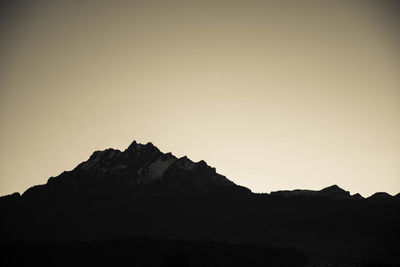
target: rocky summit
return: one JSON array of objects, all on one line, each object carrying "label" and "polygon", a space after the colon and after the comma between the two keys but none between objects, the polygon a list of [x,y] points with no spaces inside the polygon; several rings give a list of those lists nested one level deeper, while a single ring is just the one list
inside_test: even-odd
[{"label": "rocky summit", "polygon": [[243,187],[238,186],[224,176],[217,173],[215,168],[208,166],[205,161],[194,162],[185,156],[178,158],[170,153],[163,153],[151,143],[139,144],[135,141],[124,151],[109,149],[94,152],[87,161],[80,164],[72,171],[64,172],[58,176],[49,178],[47,184],[31,187],[22,196],[28,199],[42,198],[45,194],[48,198],[83,197],[87,198],[112,194],[116,196],[139,193],[140,191],[147,190],[149,194],[197,194],[223,190],[251,191]]}]

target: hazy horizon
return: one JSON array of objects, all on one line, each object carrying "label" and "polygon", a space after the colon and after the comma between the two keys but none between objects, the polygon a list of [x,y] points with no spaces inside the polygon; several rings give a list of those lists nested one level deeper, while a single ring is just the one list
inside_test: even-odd
[{"label": "hazy horizon", "polygon": [[94,151],[109,148],[124,150],[134,140],[141,143],[151,142],[163,152],[171,152],[178,157],[186,155],[194,161],[204,160],[227,178],[256,192],[298,189],[320,189],[335,184],[351,192],[368,196],[376,192],[387,192],[393,195],[400,192],[400,19],[400,3],[395,1],[115,1],[82,1],[1,1],[0,10],[0,195],[21,192],[85,161]]}]

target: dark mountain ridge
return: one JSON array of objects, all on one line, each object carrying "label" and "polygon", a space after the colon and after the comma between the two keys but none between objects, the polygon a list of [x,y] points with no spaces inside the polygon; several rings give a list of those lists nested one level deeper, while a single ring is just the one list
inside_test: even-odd
[{"label": "dark mountain ridge", "polygon": [[276,196],[284,196],[288,197],[303,196],[325,197],[335,199],[359,199],[357,200],[365,199],[369,201],[400,201],[400,193],[394,196],[391,195],[385,192],[378,192],[366,198],[358,193],[351,195],[349,191],[344,190],[335,184],[327,187],[320,190],[312,190],[302,189],[288,190],[274,191],[269,194]]},{"label": "dark mountain ridge", "polygon": [[335,185],[317,191],[309,190],[277,191],[270,194],[254,194],[247,188],[237,185],[218,173],[203,161],[194,162],[186,157],[178,158],[170,153],[163,153],[151,143],[144,145],[134,142],[124,151],[110,149],[94,152],[89,159],[72,170],[48,179],[47,184],[31,187],[21,195],[17,193],[0,198],[0,212],[2,216],[0,228],[0,241],[6,242],[93,241],[141,236],[150,236],[159,238],[223,242],[246,244],[265,244],[271,246],[293,247],[304,251],[311,262],[359,262],[375,260],[379,261],[400,262],[400,252],[396,244],[400,234],[400,204],[399,197],[379,193],[365,199],[358,194],[353,195]]},{"label": "dark mountain ridge", "polygon": [[[87,161],[83,162],[71,171],[66,171],[56,177],[50,177],[45,185],[33,186],[23,193],[22,198],[30,198],[37,194],[51,194],[55,197],[73,192],[88,195],[93,195],[114,192],[122,193],[148,186],[161,184],[169,186],[158,193],[164,194],[169,193],[193,193],[193,189],[198,193],[205,193],[217,189],[234,190],[251,193],[249,189],[235,184],[224,176],[217,173],[215,168],[208,166],[205,161],[194,162],[185,156],[178,158],[169,152],[164,154],[150,142],[145,145],[134,142],[124,151],[116,150],[111,148],[101,151],[95,151]],[[344,190],[337,185],[333,185],[319,190],[311,190],[303,189],[275,191],[270,193],[271,196],[313,196],[340,199],[365,199],[359,194],[350,195],[349,191]],[[378,192],[367,198],[371,200],[393,200],[399,198],[400,193],[395,196],[382,192]],[[0,197],[1,199],[10,198],[17,198],[20,194],[16,193]]]},{"label": "dark mountain ridge", "polygon": [[[246,191],[250,191],[243,187],[239,187],[225,177],[216,173],[215,168],[212,168],[202,161],[196,163],[192,161],[185,156],[181,158],[177,158],[170,153],[163,153],[151,143],[147,143],[146,145],[138,144],[134,141],[126,150],[122,152],[114,149],[107,149],[103,151],[97,151],[92,154],[88,160],[80,164],[74,169],[68,172],[63,172],[60,176],[50,178],[46,185],[41,185],[30,188],[21,196],[24,198],[35,198],[38,194],[47,195],[52,195],[52,197],[68,197],[72,192],[76,195],[83,195],[87,197],[106,194],[128,194],[131,192],[141,190],[152,187],[152,193],[168,194],[169,193],[177,194],[204,193],[215,190],[227,190],[232,189]],[[157,191],[156,187],[162,187],[162,191]]]}]

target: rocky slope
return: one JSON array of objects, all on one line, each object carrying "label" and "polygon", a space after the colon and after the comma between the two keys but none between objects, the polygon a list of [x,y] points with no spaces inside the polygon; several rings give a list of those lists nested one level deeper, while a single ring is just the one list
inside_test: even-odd
[{"label": "rocky slope", "polygon": [[225,177],[217,173],[215,169],[209,166],[203,161],[195,163],[186,157],[178,158],[170,153],[163,153],[151,143],[144,145],[134,142],[124,151],[110,149],[94,152],[87,161],[80,164],[72,171],[64,172],[56,177],[51,177],[45,185],[34,186],[26,191],[21,197],[34,200],[42,197],[56,198],[83,197],[87,198],[108,195],[119,195],[133,194],[137,191],[152,188],[150,194],[181,194],[204,193],[221,190],[233,190],[250,191],[246,189],[236,185]]}]

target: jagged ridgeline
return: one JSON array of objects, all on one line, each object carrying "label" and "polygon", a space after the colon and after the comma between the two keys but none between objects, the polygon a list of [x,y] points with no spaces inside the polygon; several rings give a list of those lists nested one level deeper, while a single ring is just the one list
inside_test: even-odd
[{"label": "jagged ridgeline", "polygon": [[[353,195],[336,185],[318,191],[308,190],[279,191],[268,194],[255,194],[245,187],[237,185],[208,165],[205,161],[194,162],[186,157],[178,158],[170,153],[163,153],[150,142],[145,145],[134,142],[124,151],[109,149],[93,153],[88,160],[78,165],[75,169],[50,178],[46,184],[32,187],[21,195],[17,193],[0,198],[1,223],[0,228],[0,239],[4,242],[69,242],[64,244],[74,244],[79,241],[102,242],[108,240],[132,239],[127,244],[137,243],[137,237],[146,236],[164,240],[176,239],[197,242],[201,248],[207,242],[216,242],[218,248],[235,251],[236,247],[224,246],[217,242],[246,245],[255,244],[256,251],[263,251],[262,247],[290,247],[295,250],[279,250],[267,253],[271,259],[288,258],[298,258],[297,264],[306,262],[299,256],[304,254],[311,263],[366,262],[400,262],[397,242],[400,235],[400,197],[380,192],[366,199],[357,193]],[[166,241],[155,241],[156,244],[171,244]]]},{"label": "jagged ridgeline", "polygon": [[88,160],[80,164],[73,170],[49,179],[46,185],[35,186],[27,190],[23,196],[32,200],[43,197],[64,198],[92,197],[99,196],[103,197],[112,195],[117,198],[127,195],[138,194],[143,191],[150,195],[159,194],[183,194],[204,193],[225,190],[250,191],[243,187],[236,185],[225,177],[217,173],[215,169],[209,166],[203,161],[195,163],[186,157],[178,158],[170,153],[163,153],[151,143],[144,145],[134,142],[124,151],[110,149],[94,152]]}]

